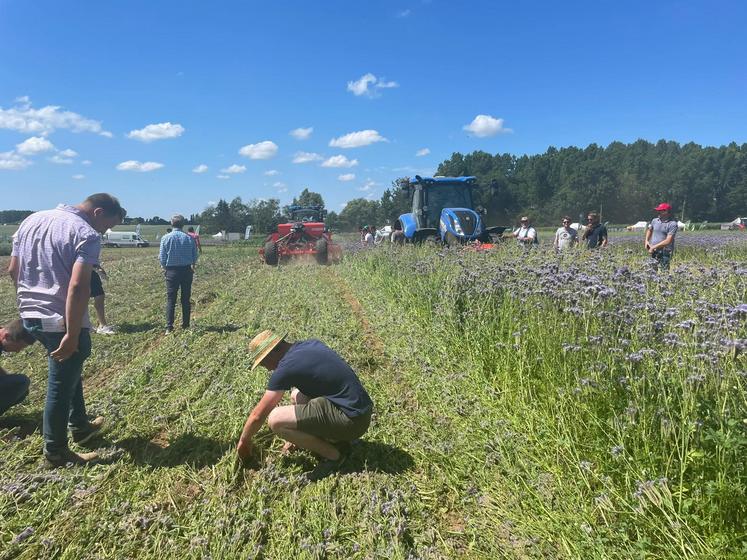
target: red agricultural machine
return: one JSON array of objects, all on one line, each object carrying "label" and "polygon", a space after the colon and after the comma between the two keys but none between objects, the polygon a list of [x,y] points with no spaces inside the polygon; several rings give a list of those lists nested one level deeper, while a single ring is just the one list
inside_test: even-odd
[{"label": "red agricultural machine", "polygon": [[342,254],[341,246],[334,243],[331,234],[327,229],[324,222],[326,211],[320,206],[299,206],[293,205],[286,208],[289,218],[288,222],[278,225],[277,230],[268,236],[263,247],[258,251],[267,265],[276,265],[280,262],[295,257],[309,256],[314,258],[320,265],[341,260]]}]

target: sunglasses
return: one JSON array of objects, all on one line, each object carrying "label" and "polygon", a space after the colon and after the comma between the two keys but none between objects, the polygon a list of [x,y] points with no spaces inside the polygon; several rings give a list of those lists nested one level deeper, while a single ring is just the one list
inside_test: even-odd
[{"label": "sunglasses", "polygon": [[570,223],[568,220],[563,220],[562,223],[565,224]]}]

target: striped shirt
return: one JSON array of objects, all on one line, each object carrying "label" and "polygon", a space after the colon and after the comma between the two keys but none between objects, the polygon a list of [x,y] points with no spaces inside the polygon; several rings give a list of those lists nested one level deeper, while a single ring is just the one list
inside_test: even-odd
[{"label": "striped shirt", "polygon": [[189,266],[195,264],[198,258],[198,253],[196,244],[193,238],[180,230],[175,229],[170,233],[163,236],[160,243],[159,260],[162,267],[178,267]]},{"label": "striped shirt", "polygon": [[[25,219],[13,237],[12,256],[17,258],[19,267],[17,289],[18,307],[22,318],[42,319],[42,329],[46,332],[65,332],[65,311],[68,289],[72,274],[73,265],[78,262],[83,264],[98,265],[101,246],[100,234],[88,223],[85,213],[75,207],[61,204],[55,209],[35,213]],[[83,314],[82,328],[91,328],[87,310]]]}]

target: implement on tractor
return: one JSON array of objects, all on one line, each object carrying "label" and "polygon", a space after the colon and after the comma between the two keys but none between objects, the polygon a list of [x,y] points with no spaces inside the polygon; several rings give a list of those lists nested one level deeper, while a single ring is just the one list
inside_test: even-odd
[{"label": "implement on tractor", "polygon": [[412,197],[412,212],[401,215],[395,224],[394,240],[416,242],[435,238],[445,244],[454,245],[469,242],[479,242],[485,247],[492,242],[492,236],[500,237],[507,228],[501,226],[487,227],[483,220],[483,212],[474,209],[472,191],[477,185],[475,177],[425,177],[415,176],[404,187]]},{"label": "implement on tractor", "polygon": [[289,221],[278,225],[276,231],[268,235],[263,247],[258,251],[267,265],[276,265],[281,261],[296,257],[311,256],[320,264],[339,261],[342,255],[341,247],[332,241],[332,236],[325,224],[326,210],[321,206],[304,206],[292,205],[285,208]]}]

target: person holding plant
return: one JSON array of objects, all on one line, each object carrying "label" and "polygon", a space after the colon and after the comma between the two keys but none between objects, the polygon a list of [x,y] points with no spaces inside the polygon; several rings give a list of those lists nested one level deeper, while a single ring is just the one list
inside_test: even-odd
[{"label": "person holding plant", "polygon": [[[249,345],[253,371],[259,364],[272,372],[263,397],[250,413],[239,440],[237,451],[240,459],[245,462],[253,455],[252,439],[266,419],[271,430],[285,440],[284,453],[299,448],[313,452],[324,459],[314,471],[314,478],[321,478],[337,469],[350,442],[360,438],[367,430],[371,420],[373,403],[354,371],[339,355],[319,340],[308,340],[291,343],[286,341],[284,335],[265,330],[254,337]],[[291,405],[277,407],[286,391],[291,391]]]}]

